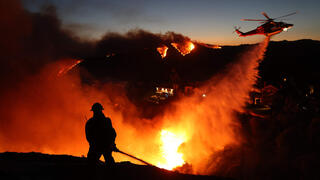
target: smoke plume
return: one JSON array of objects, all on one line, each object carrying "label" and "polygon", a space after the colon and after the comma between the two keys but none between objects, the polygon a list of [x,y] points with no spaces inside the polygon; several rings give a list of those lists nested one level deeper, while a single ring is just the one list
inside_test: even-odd
[{"label": "smoke plume", "polygon": [[[155,164],[163,160],[159,146],[159,133],[163,128],[178,134],[185,134],[187,140],[178,148],[184,155],[184,160],[193,167],[189,172],[197,174],[213,174],[227,176],[236,176],[240,167],[243,163],[242,155],[249,152],[243,152],[243,144],[249,143],[243,125],[239,118],[239,113],[244,112],[244,107],[258,75],[257,67],[262,59],[268,45],[269,39],[252,47],[248,47],[236,58],[231,60],[229,64],[211,74],[209,78],[202,78],[201,84],[192,96],[183,96],[174,102],[160,113],[150,118],[140,116],[142,110],[133,103],[128,96],[127,87],[129,80],[118,82],[110,81],[106,83],[97,82],[89,84],[83,83],[78,67],[60,77],[56,76],[62,67],[69,66],[74,59],[95,56],[106,56],[106,53],[124,54],[129,53],[135,64],[138,60],[132,57],[131,51],[138,55],[144,51],[152,51],[156,60],[152,59],[150,64],[158,63],[160,67],[164,66],[180,67],[175,64],[168,63],[164,65],[163,60],[156,50],[161,44],[169,47],[168,54],[174,51],[171,42],[180,43],[191,40],[187,37],[171,32],[164,34],[155,34],[140,30],[133,30],[124,35],[115,33],[108,33],[100,40],[96,42],[84,42],[80,38],[72,36],[72,32],[61,29],[61,22],[56,18],[54,7],[47,7],[42,13],[31,13],[25,10],[18,1],[10,1],[0,5],[1,34],[5,37],[0,41],[1,57],[1,92],[0,151],[39,151],[45,153],[70,154],[79,156],[87,154],[88,146],[84,134],[84,126],[87,118],[91,117],[90,106],[95,102],[101,102],[104,106],[105,114],[111,118],[118,135],[116,141],[119,149],[133,154],[151,163]],[[189,59],[194,57],[192,53],[183,57],[177,53],[177,57]],[[115,154],[117,160],[125,160],[122,156]],[[149,69],[146,73],[154,73],[154,77],[158,77],[154,71]],[[198,45],[195,53],[203,52]],[[190,70],[183,78],[193,75]],[[133,69],[130,73],[134,74],[138,70]],[[194,62],[187,67],[194,67]],[[165,71],[161,76],[167,77]],[[178,73],[183,71],[177,68]],[[200,79],[195,77],[193,81]]]},{"label": "smoke plume", "polygon": [[7,86],[19,81],[24,78],[25,74],[36,73],[49,62],[53,62],[61,58],[67,58],[71,57],[76,58],[88,56],[91,52],[93,45],[90,43],[81,41],[81,39],[73,36],[71,32],[61,29],[61,21],[56,17],[55,8],[51,6],[44,7],[41,13],[31,13],[23,9],[23,8],[20,2],[15,0],[9,2],[1,1],[1,15],[1,28],[0,32],[2,36],[0,43],[1,51],[0,69],[1,75],[1,82],[5,82]]}]

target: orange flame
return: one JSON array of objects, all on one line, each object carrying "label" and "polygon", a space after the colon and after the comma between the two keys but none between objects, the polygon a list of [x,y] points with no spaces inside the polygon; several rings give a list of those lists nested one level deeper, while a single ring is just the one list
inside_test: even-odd
[{"label": "orange flame", "polygon": [[[65,65],[61,68],[57,74],[57,77],[60,77],[67,73],[76,66],[84,60],[76,60],[72,59],[73,63],[74,64],[69,65]],[[74,62],[75,61],[77,62]]]},{"label": "orange flame", "polygon": [[180,145],[186,141],[186,139],[185,135],[177,135],[167,130],[162,130],[161,133],[161,145],[162,157],[166,160],[163,162],[159,162],[157,166],[164,169],[171,170],[176,167],[179,166],[183,165],[185,162],[183,158],[183,154],[178,152]]},{"label": "orange flame", "polygon": [[221,49],[222,47],[218,45],[213,45],[209,46],[209,45],[207,46],[213,49]]},{"label": "orange flame", "polygon": [[197,44],[199,44],[205,47],[213,49],[222,49],[222,47],[218,45],[206,44],[207,43],[197,42]]},{"label": "orange flame", "polygon": [[[79,74],[66,74],[64,78],[55,78],[49,81],[45,77],[49,76],[54,72],[55,76],[59,66],[51,65],[38,74],[30,76],[13,91],[11,89],[0,95],[7,108],[0,108],[1,113],[5,119],[9,119],[10,123],[5,126],[0,127],[0,151],[40,151],[44,153],[70,154],[79,156],[87,154],[88,148],[84,135],[85,117],[91,117],[89,109],[94,102],[99,101],[104,105],[105,114],[111,118],[113,125],[117,132],[116,143],[119,149],[134,155],[152,164],[156,164],[169,170],[186,162],[191,163],[193,173],[202,174],[208,174],[216,172],[218,162],[225,161],[219,152],[223,151],[225,147],[235,146],[241,142],[241,137],[235,129],[240,125],[237,120],[234,111],[241,112],[249,97],[248,95],[255,83],[258,73],[257,68],[269,42],[265,41],[244,53],[243,57],[230,65],[225,73],[214,76],[198,91],[191,97],[183,97],[174,104],[174,108],[168,108],[152,119],[139,118],[139,110],[126,96],[126,85],[121,83],[111,83],[103,84],[103,88],[82,84]],[[114,153],[116,161],[129,160],[118,153]],[[66,69],[72,69],[69,63],[66,63]],[[202,92],[206,92],[206,98],[201,98]],[[59,133],[55,132],[58,127]]]},{"label": "orange flame", "polygon": [[187,41],[184,43],[172,43],[170,44],[174,47],[184,56],[190,53],[195,47],[195,46],[191,41]]},{"label": "orange flame", "polygon": [[164,45],[159,47],[158,46],[157,51],[158,51],[162,58],[165,58],[167,54],[168,47]]}]

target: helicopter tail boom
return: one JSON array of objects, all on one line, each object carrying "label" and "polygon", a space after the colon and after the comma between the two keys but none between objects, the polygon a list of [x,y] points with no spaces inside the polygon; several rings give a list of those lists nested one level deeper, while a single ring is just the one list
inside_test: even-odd
[{"label": "helicopter tail boom", "polygon": [[244,33],[239,30],[240,29],[235,29],[235,32],[240,36],[245,36],[242,34]]},{"label": "helicopter tail boom", "polygon": [[253,30],[248,32],[245,32],[245,33],[239,30],[239,28],[236,28],[235,31],[240,37],[244,37],[258,34],[264,34],[259,32],[257,30]]}]

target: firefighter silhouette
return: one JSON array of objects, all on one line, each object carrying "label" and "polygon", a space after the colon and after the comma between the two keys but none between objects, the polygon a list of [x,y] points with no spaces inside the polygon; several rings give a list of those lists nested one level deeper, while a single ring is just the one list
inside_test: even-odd
[{"label": "firefighter silhouette", "polygon": [[118,150],[115,144],[116,133],[112,125],[110,117],[105,117],[105,114],[101,111],[105,109],[103,107],[100,103],[96,103],[92,105],[91,111],[93,111],[93,117],[88,120],[85,127],[86,138],[89,144],[89,150],[87,156],[90,167],[95,167],[99,164],[99,160],[102,154],[104,156],[105,162],[106,167],[114,167],[115,162],[112,156],[112,151],[118,151]]}]

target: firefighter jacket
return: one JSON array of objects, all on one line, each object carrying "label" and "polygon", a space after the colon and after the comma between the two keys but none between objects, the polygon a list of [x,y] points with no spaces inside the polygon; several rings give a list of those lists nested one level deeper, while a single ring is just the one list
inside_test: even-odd
[{"label": "firefighter jacket", "polygon": [[116,133],[112,125],[111,120],[109,117],[105,117],[103,113],[100,114],[96,115],[95,115],[87,121],[85,128],[86,137],[89,144],[91,146],[103,148],[107,148],[112,147],[115,143]]}]

